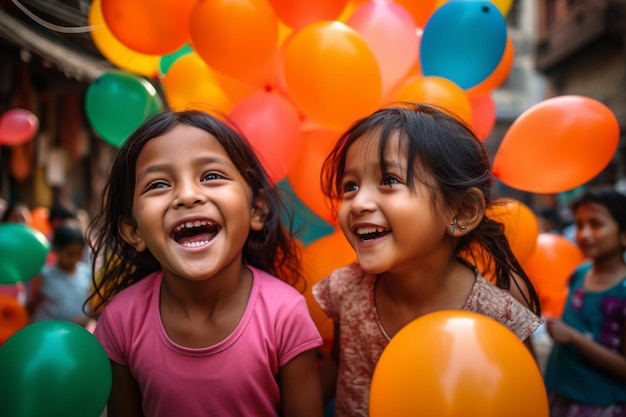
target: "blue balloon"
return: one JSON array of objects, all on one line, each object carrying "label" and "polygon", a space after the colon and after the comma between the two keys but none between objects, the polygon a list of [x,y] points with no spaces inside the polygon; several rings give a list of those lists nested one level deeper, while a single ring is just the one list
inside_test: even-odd
[{"label": "blue balloon", "polygon": [[450,1],[437,9],[427,21],[423,31],[420,48],[420,60],[423,76],[439,76],[453,81],[463,89],[468,89],[481,83],[496,69],[504,53],[507,39],[507,27],[505,18],[496,6],[488,1]]}]

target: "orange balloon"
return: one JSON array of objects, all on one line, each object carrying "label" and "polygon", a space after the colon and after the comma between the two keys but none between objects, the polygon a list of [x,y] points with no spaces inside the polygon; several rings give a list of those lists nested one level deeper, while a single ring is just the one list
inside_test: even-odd
[{"label": "orange balloon", "polygon": [[88,19],[89,25],[93,28],[90,34],[93,41],[97,48],[107,60],[121,69],[137,74],[152,78],[157,77],[160,59],[160,55],[151,55],[143,54],[131,49],[117,39],[109,29],[102,14],[101,0],[93,0],[90,5]]},{"label": "orange balloon", "polygon": [[278,45],[278,20],[270,4],[263,0],[241,0],[235,1],[221,0],[197,1],[192,11],[189,23],[191,42],[193,47],[204,61],[213,69],[226,75],[253,83],[265,84],[265,80],[259,80],[263,75],[258,74],[259,66],[266,65],[272,60],[277,51]]},{"label": "orange balloon", "polygon": [[320,22],[310,25],[296,33],[286,42],[284,55],[283,66],[285,80],[289,93],[302,112],[311,119],[330,129],[341,131],[356,120],[369,114],[381,106],[382,98],[382,83],[379,68],[375,57],[360,34],[342,22]]},{"label": "orange balloon", "polygon": [[321,187],[320,181],[322,164],[339,137],[340,133],[323,128],[318,128],[303,132],[303,147],[292,169],[288,172],[287,177],[292,188],[300,200],[312,211],[318,216],[332,224],[336,223],[335,215],[333,215],[330,203],[323,193]]},{"label": "orange balloon", "polygon": [[393,101],[408,101],[425,103],[438,106],[452,114],[457,116],[469,125],[472,123],[472,108],[469,100],[464,90],[452,81],[442,77],[435,76],[417,77],[406,84],[396,92]]},{"label": "orange balloon", "polygon": [[49,221],[49,209],[45,207],[34,207],[31,211],[31,219],[29,225],[40,231],[42,233],[47,236],[51,235],[52,231],[51,225]]},{"label": "orange balloon", "polygon": [[508,77],[512,68],[515,54],[513,42],[508,35],[503,55],[499,63],[492,73],[480,83],[466,90],[467,95],[470,97],[480,96],[490,92],[500,86]]},{"label": "orange balloon", "polygon": [[493,174],[504,183],[516,189],[534,193],[557,193],[570,190],[588,182],[603,170],[611,160],[619,144],[620,130],[617,118],[607,106],[597,100],[582,96],[565,95],[544,100],[521,114],[508,129],[494,157]]},{"label": "orange balloon", "polygon": [[542,376],[537,364],[531,353],[511,330],[491,318],[474,312],[450,310],[427,314],[409,323],[393,337],[383,352],[376,366],[371,385],[369,411],[371,417],[400,417],[421,415],[432,417],[527,417],[548,417],[548,400]]},{"label": "orange balloon", "polygon": [[201,110],[217,115],[226,114],[233,108],[234,104],[227,96],[211,70],[201,58],[195,53],[189,53],[176,60],[165,75],[161,77],[161,83],[168,103],[171,108],[178,111],[190,109]]},{"label": "orange balloon", "polygon": [[548,316],[560,317],[568,294],[568,279],[578,265],[586,260],[577,245],[561,235],[552,233],[540,233],[537,239],[536,248],[528,259],[521,263],[538,293],[543,315]]},{"label": "orange balloon", "polygon": [[123,44],[137,52],[150,55],[164,55],[172,53],[185,45],[189,39],[188,23],[191,10],[197,0],[103,0],[101,4],[103,17],[112,34]]},{"label": "orange balloon", "polygon": [[486,210],[486,216],[504,225],[504,232],[510,245],[512,250],[519,262],[522,262],[530,257],[535,250],[540,229],[539,223],[533,211],[526,205],[514,199],[503,199],[499,204],[495,204]]},{"label": "orange balloon", "polygon": [[14,298],[5,294],[0,294],[0,346],[11,336],[16,332],[29,324],[29,317],[24,307]]},{"label": "orange balloon", "polygon": [[304,275],[307,282],[307,288],[304,294],[312,317],[321,334],[324,339],[332,339],[332,335],[333,328],[332,321],[323,311],[319,306],[313,297],[312,292],[313,285],[330,274],[333,270],[356,261],[356,254],[345,238],[340,229],[315,241],[303,249],[302,254],[302,266]]}]

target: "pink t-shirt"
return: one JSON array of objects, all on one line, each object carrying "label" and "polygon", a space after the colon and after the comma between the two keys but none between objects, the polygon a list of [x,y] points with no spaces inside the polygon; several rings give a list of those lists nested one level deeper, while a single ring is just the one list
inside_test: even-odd
[{"label": "pink t-shirt", "polygon": [[[312,289],[314,297],[320,306],[340,327],[340,356],[334,417],[357,416],[367,417],[370,386],[375,366],[390,339],[384,330],[377,313],[374,296],[375,275],[367,274],[356,263],[336,270],[328,277],[317,283]],[[478,274],[476,281],[463,309],[487,315],[508,327],[522,340],[527,339],[541,323],[541,319],[521,304],[506,291],[497,287]]]},{"label": "pink t-shirt", "polygon": [[99,319],[94,333],[104,347],[111,360],[127,367],[138,383],[143,397],[143,409],[145,417],[274,416],[279,415],[280,393],[277,378],[279,368],[301,353],[322,345],[322,339],[309,314],[304,297],[288,284],[258,269],[249,268],[253,273],[253,284],[248,303],[240,322],[233,332],[224,340],[208,348],[189,348],[178,345],[169,338],[161,322],[159,300],[162,273],[153,273],[120,293],[107,305]]}]

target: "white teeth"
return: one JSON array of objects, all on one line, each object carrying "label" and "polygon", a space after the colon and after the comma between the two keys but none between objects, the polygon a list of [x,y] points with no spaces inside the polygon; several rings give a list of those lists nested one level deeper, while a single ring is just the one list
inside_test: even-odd
[{"label": "white teeth", "polygon": [[205,241],[187,242],[183,243],[182,246],[190,248],[193,248],[201,246],[208,244],[208,240],[203,240]]},{"label": "white teeth", "polygon": [[366,227],[360,227],[355,230],[355,233],[361,235],[378,232],[378,233],[382,233],[385,229],[381,227],[368,226]]},{"label": "white teeth", "polygon": [[197,220],[195,221],[190,221],[177,225],[174,230],[175,231],[177,232],[182,230],[183,229],[188,228],[197,227],[210,224],[206,221]]}]

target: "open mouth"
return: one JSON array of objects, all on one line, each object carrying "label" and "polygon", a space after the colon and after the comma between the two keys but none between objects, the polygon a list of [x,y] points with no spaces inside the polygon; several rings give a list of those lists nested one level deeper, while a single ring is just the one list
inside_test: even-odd
[{"label": "open mouth", "polygon": [[355,232],[359,238],[363,241],[371,241],[386,235],[390,233],[390,229],[379,227],[361,227],[357,229],[356,228]]},{"label": "open mouth", "polygon": [[172,239],[182,246],[190,248],[199,247],[205,245],[217,235],[221,228],[217,224],[204,220],[197,220],[182,223],[176,226],[172,234]]}]

